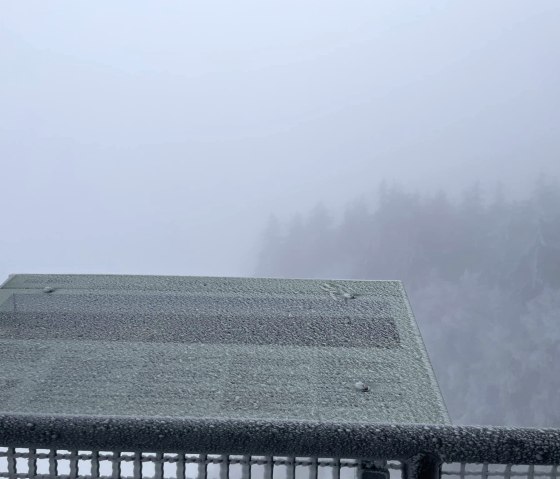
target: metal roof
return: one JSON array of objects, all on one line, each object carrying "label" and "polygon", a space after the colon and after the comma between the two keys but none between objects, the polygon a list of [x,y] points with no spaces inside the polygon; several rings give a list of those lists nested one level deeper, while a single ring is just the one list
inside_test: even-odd
[{"label": "metal roof", "polygon": [[403,287],[399,281],[337,281],[282,279],[85,275],[13,275],[0,289],[0,413],[7,414],[203,418],[215,420],[318,421],[325,423],[415,423],[446,424],[450,421]]}]

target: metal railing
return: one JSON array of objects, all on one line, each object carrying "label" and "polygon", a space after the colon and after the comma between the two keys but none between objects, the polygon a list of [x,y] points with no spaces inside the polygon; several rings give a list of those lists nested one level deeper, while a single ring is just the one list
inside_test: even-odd
[{"label": "metal railing", "polygon": [[[44,478],[48,477],[65,478],[137,478],[150,477],[159,478],[238,479],[242,478],[259,479],[304,479],[351,479],[357,477],[365,468],[361,461],[347,459],[325,458],[307,458],[264,456],[230,456],[154,453],[141,453],[82,451],[38,450],[3,448],[0,452],[0,477],[15,478]],[[395,462],[382,465],[388,470],[400,474],[401,464]],[[1,458],[6,458],[3,465]]]},{"label": "metal railing", "polygon": [[354,424],[344,423],[245,421],[203,419],[67,416],[0,415],[0,477],[15,478],[113,478],[248,479],[412,479],[455,479],[526,478],[560,479],[558,469],[560,462],[560,429],[525,429],[467,426]]}]

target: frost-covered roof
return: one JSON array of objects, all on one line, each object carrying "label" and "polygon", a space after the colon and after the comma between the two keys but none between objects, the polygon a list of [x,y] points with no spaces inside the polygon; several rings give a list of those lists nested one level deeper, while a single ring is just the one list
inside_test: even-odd
[{"label": "frost-covered roof", "polygon": [[397,281],[340,281],[190,277],[76,275],[14,275],[0,288],[0,410],[3,414],[209,418],[213,420],[318,421],[325,423],[414,423],[449,424],[449,419],[402,284]]}]

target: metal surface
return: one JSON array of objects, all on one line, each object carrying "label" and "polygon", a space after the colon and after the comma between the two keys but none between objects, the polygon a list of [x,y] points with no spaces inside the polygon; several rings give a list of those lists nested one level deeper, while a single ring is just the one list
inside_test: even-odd
[{"label": "metal surface", "polygon": [[399,281],[331,281],[231,278],[64,275],[14,275],[0,288],[0,411],[7,414],[203,418],[227,420],[304,421],[378,423],[449,423],[449,419],[403,287]]},{"label": "metal surface", "polygon": [[193,453],[368,458],[405,460],[430,453],[445,462],[486,462],[508,464],[560,464],[560,429],[519,429],[465,426],[419,425],[397,425],[312,422],[258,421],[207,419],[120,417],[0,415],[0,445],[16,447],[71,449],[170,452],[192,451]]}]

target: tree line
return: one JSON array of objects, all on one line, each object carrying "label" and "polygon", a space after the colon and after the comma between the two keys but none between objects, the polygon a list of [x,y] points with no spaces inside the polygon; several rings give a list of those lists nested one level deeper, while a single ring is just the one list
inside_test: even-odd
[{"label": "tree line", "polygon": [[335,221],[333,214],[321,203],[305,216],[299,214],[286,221],[271,217],[264,232],[256,272],[260,276],[313,278],[398,279],[404,281],[452,419],[456,423],[531,426],[560,426],[558,402],[560,359],[560,184],[541,176],[526,199],[509,199],[498,186],[488,198],[478,183],[465,190],[461,199],[452,201],[442,190],[432,195],[409,192],[399,186],[380,184],[375,202],[357,200],[348,205],[342,217]]}]

